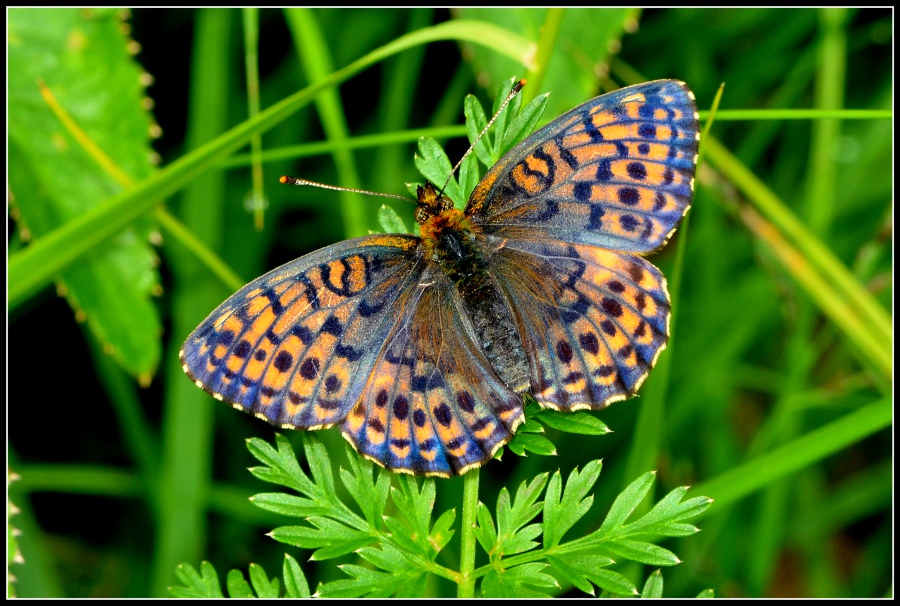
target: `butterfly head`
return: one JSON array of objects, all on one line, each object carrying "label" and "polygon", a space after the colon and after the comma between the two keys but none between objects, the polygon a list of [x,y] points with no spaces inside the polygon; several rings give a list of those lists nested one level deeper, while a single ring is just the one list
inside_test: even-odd
[{"label": "butterfly head", "polygon": [[422,225],[431,218],[439,215],[454,208],[453,201],[443,194],[439,194],[433,184],[426,182],[425,186],[418,186],[417,191],[417,208],[415,214],[415,218],[418,224]]}]

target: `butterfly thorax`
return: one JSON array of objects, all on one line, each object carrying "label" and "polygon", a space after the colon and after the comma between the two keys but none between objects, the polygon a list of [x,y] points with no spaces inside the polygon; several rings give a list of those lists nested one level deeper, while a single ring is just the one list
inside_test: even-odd
[{"label": "butterfly thorax", "polygon": [[522,344],[508,305],[492,281],[489,270],[489,257],[492,249],[483,238],[479,238],[480,229],[470,221],[463,211],[454,208],[448,198],[438,195],[429,183],[419,190],[419,205],[416,216],[420,223],[422,253],[426,260],[439,266],[442,274],[448,277],[459,294],[482,350],[503,381],[514,391],[522,391],[527,384],[527,365]]}]

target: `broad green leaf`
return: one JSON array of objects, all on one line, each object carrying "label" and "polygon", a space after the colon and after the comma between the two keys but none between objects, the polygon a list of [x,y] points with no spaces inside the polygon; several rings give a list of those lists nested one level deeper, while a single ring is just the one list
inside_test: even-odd
[{"label": "broad green leaf", "polygon": [[396,517],[392,516],[384,516],[383,523],[389,534],[390,540],[402,548],[414,553],[426,556],[428,555],[428,547],[422,543],[414,533],[410,532],[409,527]]},{"label": "broad green leaf", "polygon": [[711,500],[707,497],[696,497],[680,503],[687,490],[685,486],[673,490],[654,506],[646,515],[626,526],[623,530],[629,534],[644,533],[657,533],[669,536],[682,536],[696,532],[696,528],[690,525],[678,523],[684,520],[698,515],[709,507]]},{"label": "broad green leaf", "polygon": [[[128,51],[129,39],[122,32],[122,20],[118,10],[49,9],[10,9],[8,25],[8,190],[23,229],[38,239],[83,214],[125,187],[84,148],[91,144],[114,163],[122,178],[137,182],[152,174],[150,136],[153,118],[144,107],[143,70]],[[160,361],[162,325],[153,297],[161,292],[157,269],[158,259],[149,243],[150,223],[142,220],[90,251],[79,264],[70,266],[57,276],[66,300],[112,357],[131,374],[148,384]],[[63,124],[42,95],[40,82],[88,142],[78,139],[71,127]]]}]

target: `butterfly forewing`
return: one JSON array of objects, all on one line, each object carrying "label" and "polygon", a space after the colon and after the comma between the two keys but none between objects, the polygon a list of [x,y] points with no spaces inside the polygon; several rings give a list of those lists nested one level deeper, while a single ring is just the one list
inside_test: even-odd
[{"label": "butterfly forewing", "polygon": [[693,95],[682,82],[662,80],[624,88],[594,99],[568,112],[516,146],[489,171],[470,197],[465,213],[487,233],[509,238],[542,239],[593,245],[612,250],[646,253],[662,247],[691,203],[697,147],[698,120]]},{"label": "butterfly forewing", "polygon": [[180,355],[186,372],[200,386],[217,397],[274,424],[288,427],[307,428],[326,426],[342,421],[358,398],[375,362],[381,344],[396,322],[394,315],[413,291],[423,267],[415,252],[419,239],[411,236],[394,235],[365,237],[330,246],[278,268],[245,286],[216,309],[187,339]]}]

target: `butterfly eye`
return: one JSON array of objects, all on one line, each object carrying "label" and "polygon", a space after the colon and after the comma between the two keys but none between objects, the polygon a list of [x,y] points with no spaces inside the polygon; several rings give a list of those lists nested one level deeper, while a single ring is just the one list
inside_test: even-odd
[{"label": "butterfly eye", "polygon": [[415,215],[415,219],[418,224],[424,223],[431,215],[428,208],[424,205],[420,205],[416,207]]},{"label": "butterfly eye", "polygon": [[445,196],[441,196],[441,212],[445,212],[454,208],[454,204],[452,200]]}]

